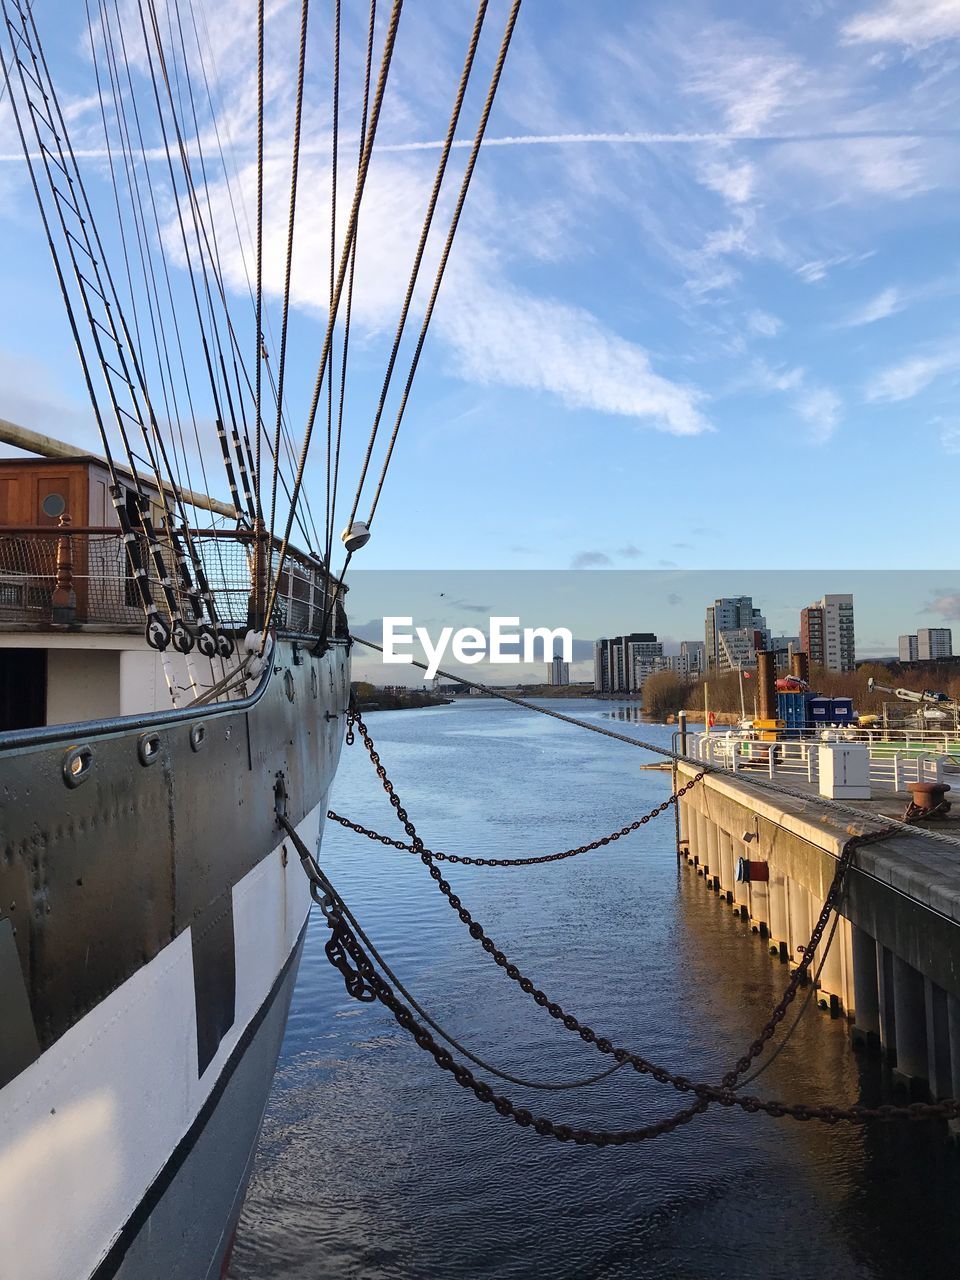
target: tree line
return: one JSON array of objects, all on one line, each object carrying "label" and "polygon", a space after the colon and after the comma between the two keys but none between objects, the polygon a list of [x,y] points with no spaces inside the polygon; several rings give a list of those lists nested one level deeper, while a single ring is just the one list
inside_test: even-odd
[{"label": "tree line", "polygon": [[[902,686],[917,691],[927,689],[945,693],[960,702],[960,674],[956,667],[931,663],[921,671],[898,672],[881,663],[865,663],[853,672],[838,672],[819,667],[811,668],[810,685],[815,693],[831,698],[850,697],[858,714],[880,714],[884,703],[897,702],[893,695],[867,689],[870,678],[890,687]],[[648,676],[642,687],[643,711],[653,719],[665,720],[682,709],[702,714],[704,706],[703,682],[695,679],[684,679],[672,671],[661,671]],[[741,706],[739,677],[736,671],[712,672],[707,679],[710,711],[740,715]],[[749,676],[744,672],[743,688],[746,716],[754,715],[754,698],[758,696],[756,672],[750,671]],[[910,714],[911,704],[900,702],[896,704],[905,716]]]}]

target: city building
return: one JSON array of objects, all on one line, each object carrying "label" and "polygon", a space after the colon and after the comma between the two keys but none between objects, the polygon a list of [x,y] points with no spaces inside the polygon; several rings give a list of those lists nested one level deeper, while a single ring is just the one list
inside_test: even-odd
[{"label": "city building", "polygon": [[898,637],[898,653],[899,661],[903,663],[914,662],[918,660],[918,638],[917,634],[903,634]]},{"label": "city building", "polygon": [[919,628],[917,634],[917,659],[921,661],[931,661],[952,657],[952,633],[950,628]]},{"label": "city building", "polygon": [[597,692],[632,694],[639,693],[647,676],[655,671],[666,669],[670,664],[663,654],[662,644],[653,633],[633,633],[619,637],[599,639],[595,644],[594,664],[595,668],[594,687]]},{"label": "city building", "polygon": [[753,628],[748,627],[721,631],[718,636],[720,649],[717,667],[718,671],[749,669],[756,666],[756,654],[758,647],[764,647],[758,631]]},{"label": "city building", "polygon": [[569,663],[563,661],[562,657],[558,655],[553,657],[547,668],[547,684],[551,686],[566,686],[570,684]]},{"label": "city building", "polygon": [[799,636],[781,636],[771,637],[768,641],[768,649],[775,654],[775,665],[778,670],[789,672],[791,668],[791,661],[794,654],[802,649]]},{"label": "city building", "polygon": [[670,657],[668,661],[671,669],[684,679],[692,679],[702,677],[704,670],[706,649],[703,641],[681,641],[679,653]]},{"label": "city building", "polygon": [[[724,670],[732,668],[728,655],[734,650],[743,656],[742,666],[755,666],[755,650],[766,648],[769,638],[766,622],[760,610],[754,607],[751,597],[717,598],[706,610],[705,631],[706,670]],[[754,633],[752,653],[749,653],[742,637],[731,639],[727,645],[723,643],[722,638],[725,632]]]},{"label": "city building", "polygon": [[821,666],[833,671],[851,671],[855,669],[854,597],[850,594],[829,594],[801,611],[800,626],[800,648],[807,652],[811,666]]}]

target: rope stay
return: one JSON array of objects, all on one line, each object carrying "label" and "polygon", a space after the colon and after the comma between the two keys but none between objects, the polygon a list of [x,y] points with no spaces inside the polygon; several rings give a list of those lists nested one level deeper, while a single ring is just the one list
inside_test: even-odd
[{"label": "rope stay", "polygon": [[337,315],[367,176],[371,160],[402,9],[403,0],[393,0],[390,17],[385,36],[381,62],[360,163],[339,266],[327,321],[291,499],[291,503],[278,556],[278,565],[265,609],[261,644],[264,645],[278,595],[280,574],[288,552],[294,512],[303,485],[307,460],[324,378],[331,350],[334,323]]},{"label": "rope stay", "polygon": [[[244,238],[239,219],[247,217],[235,147],[228,156],[218,120],[215,53],[205,17],[192,0],[137,0],[84,0],[83,10],[104,146],[105,227],[114,235],[119,270],[111,272],[103,237],[53,82],[29,0],[0,0],[4,44],[2,91],[10,94],[17,129],[110,474],[110,493],[152,647],[227,659],[234,643],[218,616],[192,506],[191,462],[210,486],[202,431],[208,421],[214,430],[239,533],[251,533],[252,587],[248,625],[260,633],[261,652],[290,575],[284,574],[295,522],[326,576],[322,626],[326,630],[345,584],[331,573],[358,257],[358,224],[397,40],[403,0],[394,0],[381,20],[379,66],[374,76],[379,6],[370,0],[356,173],[347,217],[340,212],[343,25],[349,17],[340,0],[332,0],[329,299],[302,438],[295,451],[287,413],[291,383],[292,267],[297,235],[308,46],[309,0],[301,0],[297,70],[289,79],[294,93],[290,176],[277,374],[270,365],[267,248],[267,27],[278,11],[256,0],[256,232]],[[351,520],[371,463],[480,41],[489,0],[479,2],[386,367]],[[371,509],[377,504],[521,4],[513,0],[493,72]],[[253,352],[236,326],[215,214],[221,171],[253,314]],[[317,531],[306,490],[306,467],[326,380],[326,488],[322,534]],[[248,268],[247,241],[254,245],[253,282]]]},{"label": "rope stay", "polygon": [[[326,530],[325,562],[328,566],[332,563],[332,551],[333,533],[336,523],[336,506],[338,487],[350,334],[352,317],[354,284],[359,231],[359,225],[353,239],[351,250],[343,328],[343,343],[339,385],[339,395],[333,466],[330,512]],[[366,135],[376,19],[376,0],[370,0],[364,79],[359,135],[358,168],[362,162],[364,141]]]},{"label": "rope stay", "polygon": [[392,345],[357,487],[347,526],[352,526],[356,517],[362,491],[375,444],[429,234],[440,193],[482,30],[489,0],[480,0],[469,44],[429,198]]},{"label": "rope stay", "polygon": [[[181,653],[188,653],[195,640],[185,626],[150,513],[150,502],[140,478],[136,457],[129,440],[128,426],[139,429],[150,454],[147,420],[153,416],[133,342],[105,257],[99,234],[30,9],[24,10],[19,0],[2,0],[2,13],[10,45],[10,57],[20,83],[20,100],[11,92],[11,103],[38,206],[78,349],[110,473],[110,494],[146,619],[146,638],[151,646],[163,652],[170,640]],[[109,444],[106,421],[89,373],[89,360],[76,323],[60,256],[64,252],[70,264],[79,301],[86,318],[90,338],[103,374],[108,399],[133,482],[135,513],[165,598],[170,624],[163,622],[153,598],[126,502],[125,493]],[[28,117],[60,234],[59,252],[37,177],[36,165],[23,128],[23,114]],[[52,165],[64,176],[66,190],[54,173]],[[4,76],[9,85],[9,71],[4,57]],[[21,49],[32,66],[32,72],[21,56]],[[16,12],[20,29],[9,15]]]}]

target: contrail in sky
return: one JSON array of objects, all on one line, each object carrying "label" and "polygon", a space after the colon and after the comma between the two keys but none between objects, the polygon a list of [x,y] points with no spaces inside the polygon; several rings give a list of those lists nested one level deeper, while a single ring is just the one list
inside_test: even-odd
[{"label": "contrail in sky", "polygon": [[[512,135],[485,139],[483,148],[580,145],[685,146],[729,144],[756,144],[785,145],[793,143],[870,140],[896,140],[900,141],[955,138],[960,136],[960,129],[921,130],[875,129],[780,133],[685,132],[601,132],[530,135]],[[397,153],[439,150],[443,145],[443,139],[378,144],[376,150],[385,153]],[[76,157],[86,159],[108,159],[107,150],[99,149],[76,149]],[[328,143],[302,147],[301,154],[326,156],[329,152]],[[162,148],[146,149],[147,160],[166,160]],[[0,163],[22,161],[21,153],[0,153]],[[360,139],[341,136],[341,146],[355,148]],[[457,149],[472,147],[473,139],[458,139],[452,145]],[[268,159],[287,159],[287,151],[268,152]]]}]

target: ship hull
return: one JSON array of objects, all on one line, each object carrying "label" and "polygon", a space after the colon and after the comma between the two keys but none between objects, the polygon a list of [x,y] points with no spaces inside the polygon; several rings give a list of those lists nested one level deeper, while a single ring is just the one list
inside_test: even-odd
[{"label": "ship hull", "polygon": [[[218,1280],[225,1273],[250,1174],[269,1090],[280,1049],[302,949],[302,935],[257,1016],[252,1020],[221,1073],[216,1088],[95,1273],[95,1280],[117,1277],[122,1280]],[[204,1204],[204,1213],[197,1214],[196,1205]]]},{"label": "ship hull", "polygon": [[[0,1057],[0,1236],[16,1280],[218,1276],[242,1202],[293,987],[310,900],[307,878],[275,818],[279,802],[309,848],[317,847],[339,753],[349,688],[347,647],[334,644],[319,658],[282,642],[258,689],[240,705],[158,715],[143,723],[88,724],[0,738],[0,1013],[7,1043]],[[88,775],[79,787],[68,786],[69,762],[76,749],[89,749]],[[144,764],[144,738],[154,747]]]}]

